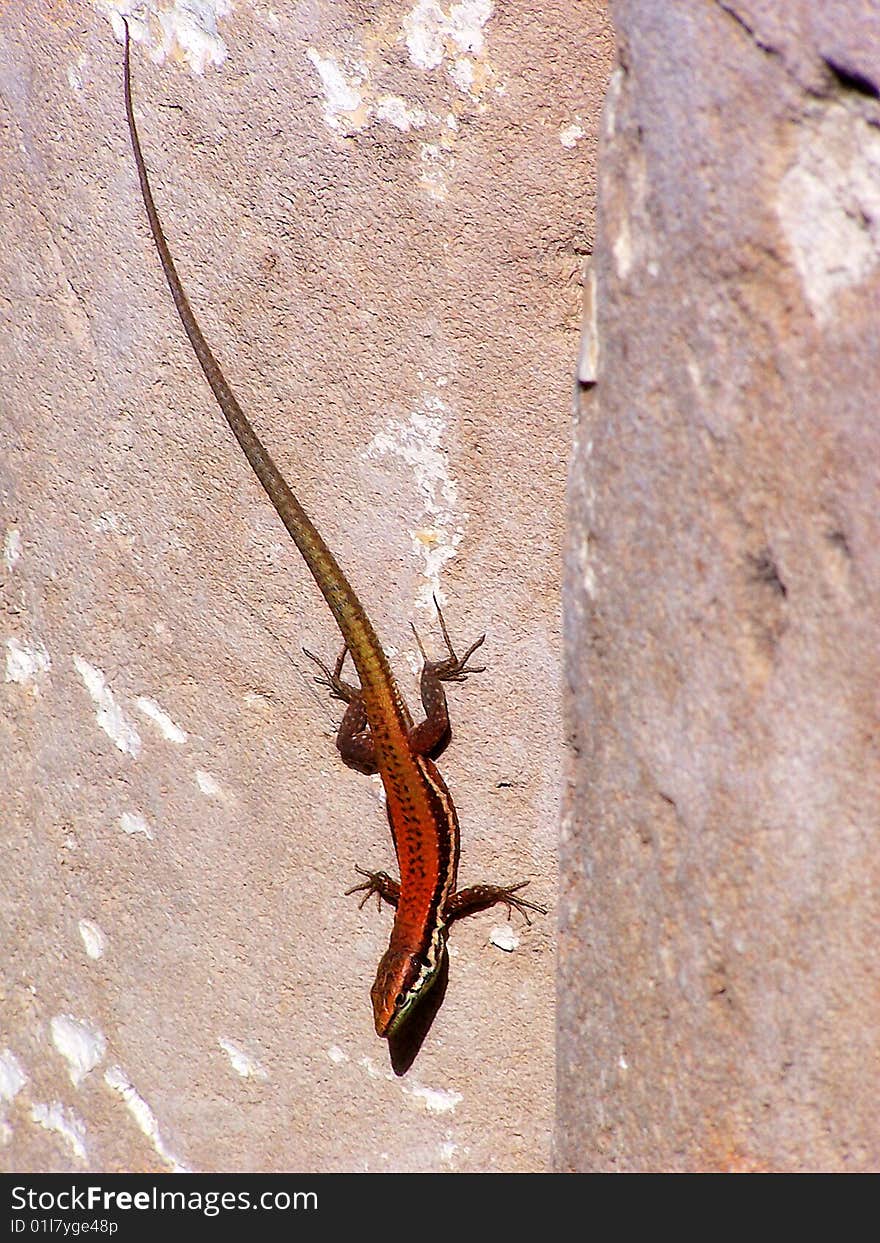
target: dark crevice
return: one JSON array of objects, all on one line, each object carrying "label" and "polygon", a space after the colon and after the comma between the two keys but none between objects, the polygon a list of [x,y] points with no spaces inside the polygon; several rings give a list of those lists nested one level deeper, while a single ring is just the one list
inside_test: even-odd
[{"label": "dark crevice", "polygon": [[724,3],[724,0],[717,0],[720,9],[739,25],[760,50],[771,55],[779,55],[779,50],[771,45],[761,40],[754,27],[749,25],[730,3]]},{"label": "dark crevice", "polygon": [[779,570],[769,549],[764,549],[758,554],[749,557],[753,570],[755,581],[766,584],[784,598],[787,597],[787,588],[781,577]]},{"label": "dark crevice", "polygon": [[844,531],[835,528],[826,532],[826,539],[848,559],[851,559],[852,554],[848,539]]},{"label": "dark crevice", "polygon": [[834,60],[827,56],[823,56],[822,60],[833,76],[838,86],[844,89],[869,98],[880,99],[880,88],[875,82],[859,71]]}]

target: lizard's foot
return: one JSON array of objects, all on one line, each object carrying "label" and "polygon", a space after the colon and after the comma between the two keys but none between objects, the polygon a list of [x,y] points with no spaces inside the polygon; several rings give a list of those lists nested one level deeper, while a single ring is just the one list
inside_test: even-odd
[{"label": "lizard's foot", "polygon": [[360,694],[360,689],[346,682],[340,677],[348,651],[348,646],[344,644],[333,671],[328,668],[321,659],[303,647],[303,653],[316,664],[321,671],[321,676],[315,676],[315,683],[325,686],[329,689],[331,697],[339,700],[344,703],[349,704]]},{"label": "lizard's foot", "polygon": [[447,906],[447,915],[449,922],[481,910],[487,909],[497,904],[506,905],[508,919],[513,908],[523,916],[527,924],[531,924],[528,911],[546,915],[548,909],[540,904],[532,902],[518,895],[518,891],[528,885],[530,881],[523,881],[508,886],[476,885],[460,891],[451,898]]},{"label": "lizard's foot", "polygon": [[486,667],[467,668],[467,663],[471,656],[484,642],[486,637],[485,633],[472,643],[463,656],[458,657],[454,649],[436,595],[433,596],[434,602],[444,640],[449,654],[448,658],[438,661],[429,661],[414,625],[412,627],[419,649],[424,661],[439,681],[464,682],[469,674],[484,672]]},{"label": "lizard's foot", "polygon": [[355,870],[366,879],[345,891],[346,896],[363,891],[364,895],[359,904],[359,909],[363,908],[372,895],[376,894],[378,901],[378,907],[381,911],[382,900],[397,908],[400,894],[400,884],[395,881],[384,871],[371,872],[358,866]]}]

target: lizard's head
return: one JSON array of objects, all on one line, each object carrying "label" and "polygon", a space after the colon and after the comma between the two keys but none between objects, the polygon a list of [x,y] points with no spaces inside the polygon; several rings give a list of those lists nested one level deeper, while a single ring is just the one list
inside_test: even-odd
[{"label": "lizard's head", "polygon": [[422,955],[391,944],[381,960],[371,993],[376,1031],[380,1037],[389,1037],[398,1031],[408,1016],[436,981],[443,965],[446,939],[446,927],[440,926],[434,930],[426,952]]}]

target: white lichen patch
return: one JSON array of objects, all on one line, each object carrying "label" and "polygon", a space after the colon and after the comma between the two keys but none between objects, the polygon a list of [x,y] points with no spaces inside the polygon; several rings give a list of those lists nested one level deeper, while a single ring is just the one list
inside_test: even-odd
[{"label": "white lichen patch", "polygon": [[823,324],[835,314],[835,298],[841,291],[866,281],[877,266],[880,255],[880,131],[839,104],[831,104],[817,116],[799,121],[795,159],[780,183],[775,206],[813,314]]},{"label": "white lichen patch", "polygon": [[13,637],[6,640],[5,681],[16,683],[27,689],[36,699],[40,695],[42,681],[51,669],[51,660],[44,646],[38,643],[27,645]]},{"label": "white lichen patch", "polygon": [[104,1079],[107,1086],[120,1097],[137,1125],[162,1161],[173,1173],[189,1173],[190,1171],[167,1147],[163,1140],[157,1120],[151,1108],[139,1094],[121,1068],[116,1065],[105,1070]]},{"label": "white lichen patch", "polygon": [[111,22],[115,36],[120,42],[124,41],[123,15],[128,18],[132,41],[146,46],[152,61],[161,64],[170,61],[188,66],[193,73],[201,76],[208,66],[220,67],[228,56],[227,47],[219,33],[218,22],[232,13],[231,0],[92,0],[96,10]]},{"label": "white lichen patch", "polygon": [[78,928],[86,953],[91,960],[99,960],[103,955],[106,948],[106,937],[99,925],[92,920],[82,919],[78,921]]},{"label": "white lichen patch", "polygon": [[[422,70],[434,70],[445,63],[453,79],[456,65],[461,76],[461,66],[465,57],[482,57],[485,50],[484,28],[494,10],[492,0],[462,0],[445,11],[437,0],[419,0],[404,19],[403,28],[404,37],[411,62]],[[464,91],[469,91],[469,86],[460,86]]]},{"label": "white lichen patch", "polygon": [[6,569],[12,571],[20,558],[22,550],[22,538],[20,529],[14,526],[7,529],[4,536],[3,547],[3,558]]},{"label": "white lichen patch", "polygon": [[0,1051],[0,1103],[10,1103],[27,1082],[27,1077],[12,1051],[7,1048]]},{"label": "white lichen patch", "polygon": [[418,106],[410,104],[402,97],[384,94],[374,98],[370,71],[365,62],[359,60],[355,66],[344,67],[335,56],[323,56],[311,47],[306,54],[320,77],[324,103],[324,120],[331,129],[350,135],[363,130],[372,122],[387,123],[404,133],[423,128],[430,122],[437,123],[437,118]]},{"label": "white lichen patch", "polygon": [[489,936],[489,943],[507,953],[515,951],[519,946],[521,942],[512,925],[508,923],[493,927]]},{"label": "white lichen patch", "polygon": [[100,1031],[87,1022],[75,1019],[68,1015],[60,1015],[53,1018],[50,1023],[50,1034],[54,1046],[67,1063],[69,1076],[74,1086],[78,1087],[87,1075],[100,1063],[106,1052],[106,1039]]},{"label": "white lichen patch", "polygon": [[328,1058],[336,1065],[344,1064],[350,1060],[348,1054],[338,1046],[332,1045],[326,1050]]},{"label": "white lichen patch", "polygon": [[187,740],[187,733],[177,725],[165,711],[152,698],[140,696],[136,699],[135,704],[139,711],[158,727],[159,731],[166,740],[177,745],[184,745]]},{"label": "white lichen patch", "polygon": [[130,812],[122,812],[119,818],[119,826],[126,835],[144,835],[150,840],[154,840],[154,834],[150,826],[144,817],[138,813]]},{"label": "white lichen patch", "polygon": [[87,1161],[86,1138],[86,1130],[84,1122],[71,1110],[67,1110],[57,1101],[51,1104],[35,1103],[29,1111],[32,1121],[46,1130],[59,1135],[66,1143],[76,1159],[84,1163]]},{"label": "white lichen patch", "polygon": [[407,422],[392,421],[372,439],[366,451],[368,457],[394,456],[400,458],[411,470],[420,499],[422,513],[428,519],[410,530],[413,547],[423,564],[422,573],[427,581],[421,592],[422,607],[433,607],[432,596],[439,591],[440,573],[447,562],[454,557],[461,542],[467,517],[457,512],[457,488],[449,470],[448,459],[443,447],[448,409],[436,394],[426,393],[419,410],[413,412]]},{"label": "white lichen patch", "polygon": [[442,201],[447,198],[449,177],[455,163],[454,154],[445,143],[423,142],[419,144],[420,169],[419,180],[426,192],[435,200]]},{"label": "white lichen patch", "polygon": [[101,670],[74,654],[73,663],[96,707],[96,721],[119,750],[134,757],[138,756],[141,746],[141,739],[133,725],[128,722],[123,711],[106,682],[105,676]]},{"label": "white lichen patch", "polygon": [[448,67],[449,75],[459,90],[466,94],[474,94],[477,80],[477,67],[474,61],[466,57],[458,57]]},{"label": "white lichen patch", "polygon": [[586,136],[586,131],[580,122],[575,122],[560,129],[558,134],[560,143],[564,148],[571,149],[575,148],[578,142]]},{"label": "white lichen patch", "polygon": [[419,107],[408,105],[402,97],[385,95],[378,98],[374,110],[376,119],[387,122],[402,132],[423,128],[429,122],[429,114]]},{"label": "white lichen patch", "polygon": [[433,0],[419,0],[404,20],[403,28],[407,49],[412,63],[417,67],[424,70],[431,70],[441,66],[445,52],[445,32],[447,20],[440,4]]},{"label": "white lichen patch", "polygon": [[322,56],[315,48],[309,48],[306,54],[320,78],[324,99],[324,116],[327,124],[331,129],[347,132],[357,132],[368,124],[370,117],[370,108],[366,105],[362,91],[367,85],[369,76],[365,67],[346,70],[334,56]]},{"label": "white lichen patch", "polygon": [[219,1046],[228,1057],[234,1071],[243,1078],[252,1078],[264,1081],[268,1079],[268,1073],[257,1060],[245,1052],[241,1047],[226,1039],[220,1038],[218,1042]]},{"label": "white lichen patch", "polygon": [[462,1094],[452,1090],[433,1089],[421,1085],[404,1083],[402,1087],[405,1095],[409,1096],[419,1103],[429,1114],[440,1115],[454,1112],[463,1099]]}]

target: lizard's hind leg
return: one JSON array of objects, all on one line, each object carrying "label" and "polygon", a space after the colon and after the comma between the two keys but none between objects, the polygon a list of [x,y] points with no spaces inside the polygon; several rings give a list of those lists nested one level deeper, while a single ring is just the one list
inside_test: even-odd
[{"label": "lizard's hind leg", "polygon": [[333,670],[329,669],[320,658],[303,648],[304,654],[316,664],[321,672],[315,679],[316,683],[328,687],[331,697],[347,705],[337,733],[336,746],[345,764],[353,769],[371,776],[378,771],[373,740],[369,728],[361,689],[342,680],[341,673],[348,651],[347,645],[343,647]]}]

